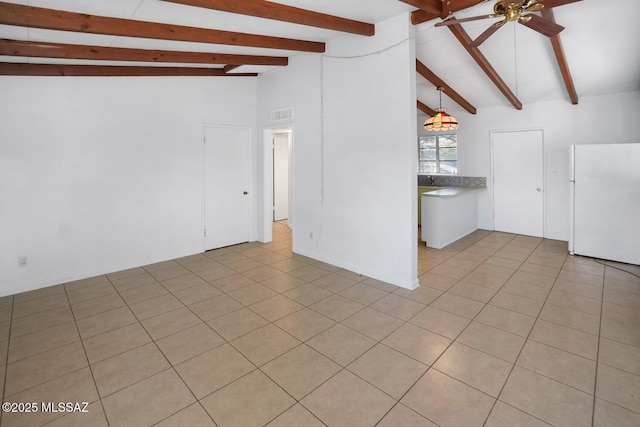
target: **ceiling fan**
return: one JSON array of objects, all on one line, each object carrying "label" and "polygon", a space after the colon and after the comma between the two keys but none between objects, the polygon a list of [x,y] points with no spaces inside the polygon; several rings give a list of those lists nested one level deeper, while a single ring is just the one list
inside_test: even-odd
[{"label": "ceiling fan", "polygon": [[452,16],[436,24],[435,27],[460,24],[460,23],[482,19],[503,17],[504,19],[493,24],[471,43],[471,47],[477,47],[486,40],[506,23],[515,21],[548,37],[554,36],[560,33],[564,27],[544,18],[532,13],[575,2],[580,0],[499,0],[494,5],[492,14],[459,19]]}]

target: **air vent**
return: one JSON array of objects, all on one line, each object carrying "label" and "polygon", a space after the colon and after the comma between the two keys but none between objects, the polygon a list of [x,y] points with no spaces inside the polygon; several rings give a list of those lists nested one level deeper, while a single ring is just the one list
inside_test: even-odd
[{"label": "air vent", "polygon": [[285,109],[275,110],[271,112],[271,121],[274,122],[288,120],[293,119],[294,114],[293,113],[293,108],[287,108]]}]

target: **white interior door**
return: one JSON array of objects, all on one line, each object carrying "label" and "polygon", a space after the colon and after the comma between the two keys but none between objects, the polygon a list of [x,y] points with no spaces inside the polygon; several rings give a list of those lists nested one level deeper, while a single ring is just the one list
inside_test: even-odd
[{"label": "white interior door", "polygon": [[290,178],[289,165],[289,134],[275,134],[273,138],[273,172],[274,194],[274,221],[279,221],[289,218],[289,182]]},{"label": "white interior door", "polygon": [[540,237],[544,235],[543,139],[541,129],[532,131],[492,132],[493,182],[494,216],[494,230]]},{"label": "white interior door", "polygon": [[205,229],[205,250],[213,249],[249,241],[249,220],[250,216],[249,189],[249,144],[250,138],[249,129],[243,128],[221,127],[209,127],[205,128],[204,163],[204,207]]}]

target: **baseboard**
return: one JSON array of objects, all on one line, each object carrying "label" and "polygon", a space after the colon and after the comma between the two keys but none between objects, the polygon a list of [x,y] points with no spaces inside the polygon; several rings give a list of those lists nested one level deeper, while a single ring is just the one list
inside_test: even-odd
[{"label": "baseboard", "polygon": [[297,254],[339,267],[357,274],[361,275],[385,282],[406,289],[413,290],[420,286],[419,282],[417,278],[408,283],[399,283],[393,278],[381,274],[373,273],[374,274],[363,272],[361,268],[326,257],[321,256],[316,253],[312,253],[298,248],[293,248],[293,252]]},{"label": "baseboard", "polygon": [[55,276],[23,283],[9,285],[8,287],[0,289],[0,297],[27,292],[89,278],[116,272],[148,265],[192,255],[202,253],[202,250],[196,251],[189,249],[190,250],[177,251],[170,254],[165,254],[160,256],[141,259],[128,263],[111,264],[84,271],[72,273],[67,275],[62,274]]}]

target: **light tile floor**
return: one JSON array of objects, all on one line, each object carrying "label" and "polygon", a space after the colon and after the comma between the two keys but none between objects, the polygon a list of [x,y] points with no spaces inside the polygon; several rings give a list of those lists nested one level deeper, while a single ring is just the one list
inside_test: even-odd
[{"label": "light tile floor", "polygon": [[[640,426],[640,278],[591,259],[567,256],[567,243],[481,230],[440,251],[419,247],[420,288],[410,291],[291,253],[290,231],[282,224],[274,224],[274,243],[245,244],[0,299],[0,374],[5,402],[37,403],[38,413],[2,413],[1,426],[264,426],[549,426]],[[87,413],[42,412],[41,402],[85,402],[90,402]],[[640,275],[639,266],[617,265]]]}]

